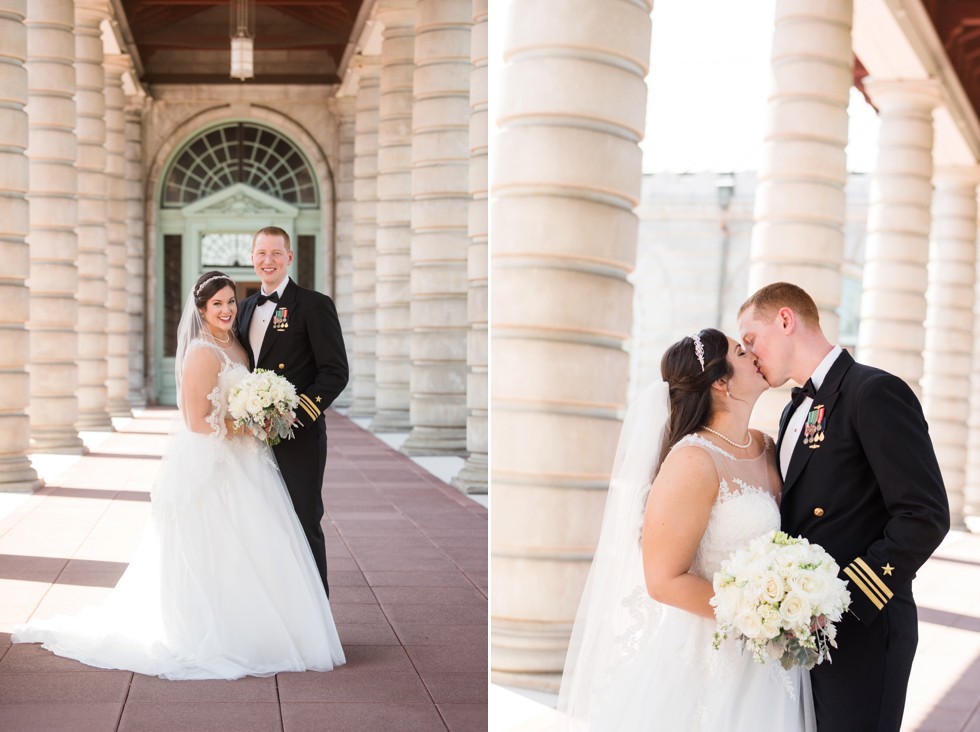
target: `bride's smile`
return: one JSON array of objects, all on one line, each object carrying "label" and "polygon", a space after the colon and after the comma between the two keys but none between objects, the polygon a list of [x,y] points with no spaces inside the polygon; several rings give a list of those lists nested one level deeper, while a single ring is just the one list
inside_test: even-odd
[{"label": "bride's smile", "polygon": [[223,342],[229,335],[232,329],[237,311],[237,303],[235,291],[231,286],[226,286],[214,294],[208,301],[206,305],[201,311],[201,315],[211,335],[217,340]]}]

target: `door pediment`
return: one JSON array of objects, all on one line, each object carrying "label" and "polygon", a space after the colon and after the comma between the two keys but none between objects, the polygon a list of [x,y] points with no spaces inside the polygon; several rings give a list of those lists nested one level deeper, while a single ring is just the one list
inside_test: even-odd
[{"label": "door pediment", "polygon": [[242,183],[237,183],[186,206],[180,211],[185,218],[246,217],[283,218],[295,219],[299,212],[298,208]]}]

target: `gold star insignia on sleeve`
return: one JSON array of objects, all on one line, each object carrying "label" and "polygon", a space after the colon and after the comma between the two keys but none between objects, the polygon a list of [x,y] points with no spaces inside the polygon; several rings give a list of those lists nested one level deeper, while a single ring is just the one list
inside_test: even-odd
[{"label": "gold star insignia on sleeve", "polygon": [[890,564],[891,563],[886,563],[882,568],[883,575],[891,576],[894,569]]},{"label": "gold star insignia on sleeve", "polygon": [[322,398],[319,396],[316,397],[316,402],[319,403],[322,401]]}]

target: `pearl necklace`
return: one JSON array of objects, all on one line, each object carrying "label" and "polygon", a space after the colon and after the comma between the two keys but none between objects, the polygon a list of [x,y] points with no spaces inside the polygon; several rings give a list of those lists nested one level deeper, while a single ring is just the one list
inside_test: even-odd
[{"label": "pearl necklace", "polygon": [[743,449],[749,448],[753,442],[753,438],[750,431],[748,432],[749,440],[744,444],[739,444],[717,431],[702,425],[701,429],[710,432],[736,448]]},{"label": "pearl necklace", "polygon": [[231,335],[230,332],[228,336],[223,340],[217,337],[214,333],[209,331],[209,335],[218,343],[229,343],[231,339]]}]

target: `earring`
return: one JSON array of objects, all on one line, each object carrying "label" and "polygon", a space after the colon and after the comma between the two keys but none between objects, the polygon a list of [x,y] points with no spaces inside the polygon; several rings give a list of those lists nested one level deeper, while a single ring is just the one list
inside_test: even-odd
[{"label": "earring", "polygon": [[726,391],[727,395],[729,398],[733,398],[733,396],[731,394],[727,384],[726,385]]}]

